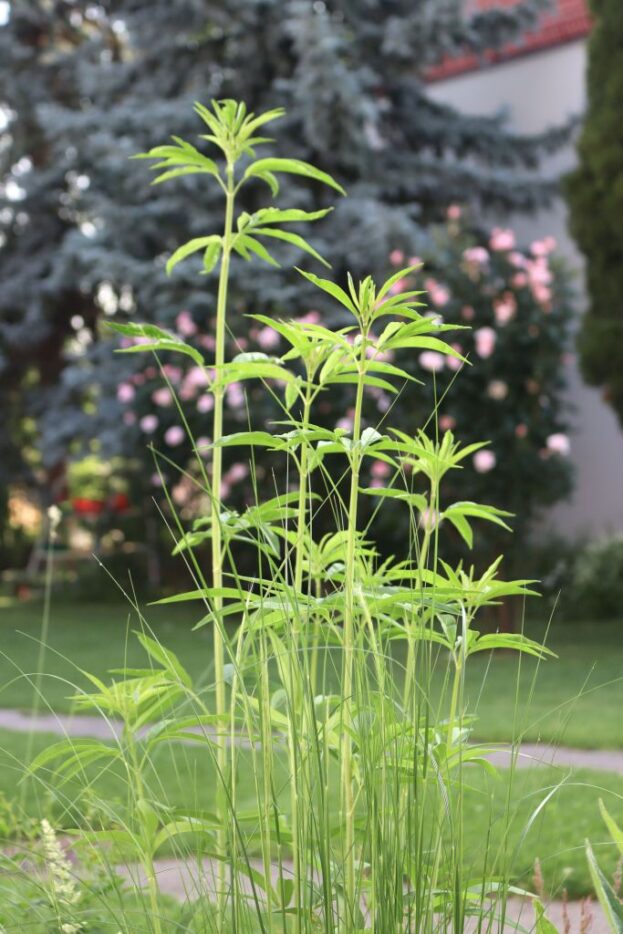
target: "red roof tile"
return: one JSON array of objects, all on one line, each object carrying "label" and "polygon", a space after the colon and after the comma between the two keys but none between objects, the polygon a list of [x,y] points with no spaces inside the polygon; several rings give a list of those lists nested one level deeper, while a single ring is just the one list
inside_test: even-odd
[{"label": "red roof tile", "polygon": [[[551,12],[543,14],[537,28],[527,34],[519,41],[496,51],[488,52],[479,56],[471,54],[449,58],[428,70],[426,76],[429,81],[443,80],[465,72],[476,70],[485,66],[501,62],[586,36],[590,29],[590,19],[586,0],[555,0],[555,7]],[[497,8],[511,7],[517,4],[520,0],[470,0],[469,6],[470,12],[481,12]]]}]

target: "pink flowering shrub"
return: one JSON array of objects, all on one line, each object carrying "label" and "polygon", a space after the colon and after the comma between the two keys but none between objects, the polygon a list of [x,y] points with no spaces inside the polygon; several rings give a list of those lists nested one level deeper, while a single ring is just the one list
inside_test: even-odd
[{"label": "pink flowering shrub", "polygon": [[[393,404],[392,419],[405,431],[414,430],[438,400],[437,425],[439,432],[450,430],[463,442],[490,437],[491,445],[476,452],[461,474],[461,498],[479,501],[483,498],[517,514],[513,547],[522,549],[522,532],[539,509],[564,497],[570,489],[570,414],[564,403],[565,376],[571,358],[567,348],[572,317],[572,296],[565,268],[555,253],[556,243],[551,236],[536,240],[525,249],[519,247],[513,230],[498,227],[477,236],[464,222],[460,208],[453,206],[448,212],[448,222],[431,237],[434,247],[422,256],[423,267],[401,283],[401,290],[422,289],[427,293],[422,299],[448,323],[468,327],[457,334],[452,346],[474,364],[466,367],[455,359],[426,350],[411,362],[405,356],[397,362],[416,376],[419,367],[435,375],[435,380],[427,378],[419,393],[420,407],[413,407],[413,391],[404,407],[400,398]],[[446,393],[458,370],[462,368],[459,384]],[[396,264],[393,254],[388,258],[390,266]]]},{"label": "pink flowering shrub", "polygon": [[[477,235],[470,229],[459,206],[449,209],[447,224],[432,233],[430,248],[413,255],[407,244],[395,247],[388,257],[388,268],[421,263],[421,269],[394,284],[392,293],[421,288],[430,314],[463,328],[451,336],[452,347],[475,365],[464,367],[459,359],[430,350],[402,354],[395,362],[426,384],[396,398],[381,387],[370,387],[367,400],[366,423],[374,427],[391,411],[392,423],[405,431],[415,431],[437,407],[437,431],[451,430],[464,443],[488,437],[492,444],[475,453],[460,475],[460,499],[486,500],[517,514],[513,547],[522,549],[522,532],[539,508],[554,503],[570,490],[569,414],[563,404],[566,368],[570,359],[567,348],[572,309],[568,277],[555,252],[555,241],[550,236],[535,240],[526,250],[520,247],[513,231],[501,226]],[[124,410],[125,430],[133,434],[135,447],[146,452],[151,444],[182,469],[196,470],[197,458],[190,440],[181,426],[179,413],[157,367],[140,356],[140,368],[118,387],[117,397]],[[204,441],[203,459],[210,470],[207,433],[214,398],[206,389],[210,373],[177,356],[174,363],[163,359],[165,376],[182,404],[193,435]],[[226,431],[245,430],[250,421],[259,428],[282,416],[259,382],[231,383],[225,395]],[[233,506],[252,501],[255,494],[248,475],[248,464],[237,461],[235,452],[226,451],[222,493]],[[318,405],[319,422],[352,431],[353,398],[349,386],[343,392],[324,395]],[[204,351],[213,347],[213,322],[195,320],[188,311],[181,311],[173,321],[172,331]],[[251,326],[244,347],[239,340],[228,349],[231,356],[244,350],[275,354],[282,350],[278,332],[267,326]],[[390,551],[408,534],[388,504],[383,511],[381,537]],[[323,309],[297,309],[295,315],[312,324],[343,325]],[[260,448],[255,453],[256,482],[270,484],[274,464]],[[372,463],[367,481],[372,488],[392,483],[383,463]],[[458,375],[460,382],[446,393]],[[165,476],[171,470],[163,461]]]}]

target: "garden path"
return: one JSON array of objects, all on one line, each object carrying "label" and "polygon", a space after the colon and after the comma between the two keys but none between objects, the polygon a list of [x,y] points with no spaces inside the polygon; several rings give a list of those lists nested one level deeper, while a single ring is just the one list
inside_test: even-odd
[{"label": "garden path", "polygon": [[[120,722],[104,718],[84,715],[65,715],[48,712],[33,715],[17,710],[0,708],[0,728],[23,732],[33,731],[73,737],[86,737],[107,740],[114,740],[120,737],[122,728]],[[553,765],[563,768],[585,768],[611,772],[623,775],[623,750],[601,750],[579,749],[543,744],[524,743],[521,747],[516,762],[518,767],[525,768],[541,765]],[[497,767],[509,767],[514,751],[502,744],[491,744],[488,759]],[[245,746],[247,741],[240,739]]]}]

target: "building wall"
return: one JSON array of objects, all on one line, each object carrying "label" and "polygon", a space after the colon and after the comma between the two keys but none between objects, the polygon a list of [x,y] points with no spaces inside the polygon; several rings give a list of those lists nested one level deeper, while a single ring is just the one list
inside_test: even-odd
[{"label": "building wall", "polygon": [[[431,84],[430,93],[437,99],[474,114],[489,114],[507,110],[511,127],[527,133],[538,132],[584,110],[585,91],[586,45],[584,41],[577,41]],[[571,499],[557,506],[545,516],[543,528],[554,530],[570,537],[595,536],[623,530],[623,434],[612,411],[602,399],[599,392],[583,385],[575,359],[569,365],[569,401],[575,409],[571,456],[576,470],[576,487]],[[561,200],[532,217],[496,218],[497,222],[507,222],[515,228],[521,241],[529,242],[536,237],[551,233],[557,238],[561,250],[578,272],[578,287],[582,289],[582,260],[568,232],[565,206]],[[570,146],[544,162],[541,171],[548,176],[570,168],[574,162],[574,149]]]}]

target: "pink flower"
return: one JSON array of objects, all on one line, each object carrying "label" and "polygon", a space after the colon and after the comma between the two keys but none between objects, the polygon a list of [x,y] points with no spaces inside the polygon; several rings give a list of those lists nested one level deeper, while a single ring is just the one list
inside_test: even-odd
[{"label": "pink flower", "polygon": [[234,463],[226,473],[225,476],[226,481],[230,484],[235,484],[246,478],[249,472],[247,465],[240,463]]},{"label": "pink flower", "polygon": [[216,345],[215,340],[215,336],[208,334],[207,335],[203,335],[199,338],[199,342],[201,346],[208,350],[214,350]]},{"label": "pink flower", "polygon": [[449,431],[453,430],[456,426],[456,419],[449,415],[441,415],[439,418],[439,427],[442,432]]},{"label": "pink flower", "polygon": [[474,331],[475,346],[476,352],[481,358],[485,359],[491,356],[495,348],[497,337],[496,333],[493,328],[488,327],[484,327]]},{"label": "pink flower", "polygon": [[528,285],[529,281],[527,273],[523,272],[518,272],[513,276],[511,280],[511,284],[516,288],[523,288]]},{"label": "pink flower", "polygon": [[435,351],[426,351],[419,355],[419,362],[422,368],[430,372],[440,372],[444,367],[445,360],[443,355]]},{"label": "pink flower", "polygon": [[423,260],[419,257],[415,255],[408,258],[408,264],[410,267],[423,265]]},{"label": "pink flower", "polygon": [[154,403],[159,406],[168,406],[172,404],[173,399],[170,391],[167,387],[163,387],[154,391],[151,397]]},{"label": "pink flower", "polygon": [[481,449],[475,453],[473,460],[473,464],[476,471],[480,473],[486,473],[490,471],[495,467],[497,462],[495,455],[491,450],[485,449]]},{"label": "pink flower", "polygon": [[233,382],[227,386],[226,395],[227,404],[233,408],[238,408],[244,405],[245,399],[244,391],[240,382]]},{"label": "pink flower", "polygon": [[177,446],[183,442],[186,436],[183,428],[177,424],[168,428],[165,432],[164,439],[167,444],[172,447]]},{"label": "pink flower", "polygon": [[487,395],[492,399],[500,401],[507,397],[508,391],[508,384],[501,380],[492,380],[487,387]]},{"label": "pink flower", "polygon": [[[450,355],[447,355],[445,358],[446,367],[452,371],[456,371],[460,370],[463,365],[463,361],[457,358]],[[463,350],[462,346],[458,343],[454,343],[450,346],[457,352],[462,354]]]},{"label": "pink flower", "polygon": [[392,284],[389,290],[389,294],[393,295],[398,294],[406,290],[408,285],[408,280],[405,278],[401,278]]},{"label": "pink flower", "polygon": [[517,268],[522,269],[526,267],[527,263],[527,259],[524,254],[518,251],[514,251],[509,253],[508,260],[511,264]]},{"label": "pink flower", "polygon": [[129,383],[121,383],[117,390],[117,398],[119,402],[126,404],[132,401],[135,396],[135,388]]},{"label": "pink flower", "polygon": [[184,337],[190,337],[195,335],[198,329],[192,317],[188,311],[184,310],[179,313],[176,319],[176,329],[179,334]]},{"label": "pink flower", "polygon": [[213,410],[214,405],[214,401],[212,395],[208,393],[206,393],[199,397],[197,404],[197,409],[200,413],[205,414]]},{"label": "pink flower", "polygon": [[532,287],[532,292],[535,299],[539,304],[545,307],[551,303],[552,294],[551,290],[547,285],[535,284]]},{"label": "pink flower", "polygon": [[512,293],[508,292],[494,302],[494,312],[497,323],[502,326],[507,324],[515,315],[517,308],[517,301]]},{"label": "pink flower", "polygon": [[450,299],[450,293],[449,289],[432,278],[427,278],[424,283],[424,286],[429,295],[431,302],[438,307],[442,307],[446,305]]},{"label": "pink flower", "polygon": [[139,423],[141,428],[143,432],[148,433],[153,433],[158,426],[159,422],[158,418],[152,414],[148,414],[141,418]]},{"label": "pink flower", "polygon": [[259,331],[257,335],[257,342],[263,350],[271,350],[279,346],[280,337],[277,331],[270,327],[266,326]]},{"label": "pink flower", "polygon": [[489,253],[483,246],[476,246],[466,249],[463,253],[463,257],[466,262],[472,265],[479,266],[485,265],[489,259]]},{"label": "pink flower", "polygon": [[182,376],[182,371],[180,367],[169,364],[165,364],[162,369],[170,381],[175,385],[181,380]]},{"label": "pink flower", "polygon": [[531,251],[534,256],[546,256],[554,250],[556,249],[557,243],[556,239],[550,235],[542,239],[534,241],[531,246]]},{"label": "pink flower", "polygon": [[144,375],[146,379],[154,379],[158,374],[158,369],[154,366],[148,366],[144,371]]},{"label": "pink flower", "polygon": [[353,429],[354,409],[350,408],[345,414],[336,424],[336,429],[341,429],[349,432]]},{"label": "pink flower", "polygon": [[475,318],[475,312],[473,307],[469,306],[464,306],[461,311],[461,317],[465,320],[470,321]]},{"label": "pink flower", "polygon": [[515,434],[517,438],[522,439],[526,438],[528,434],[528,427],[523,423],[518,423],[515,428]]},{"label": "pink flower", "polygon": [[321,318],[320,313],[316,310],[310,310],[304,315],[297,320],[301,323],[305,323],[316,324],[320,322]]},{"label": "pink flower", "polygon": [[570,451],[570,442],[568,436],[563,433],[554,433],[547,437],[546,442],[546,446],[548,451],[554,454],[565,456],[569,455]]},{"label": "pink flower", "polygon": [[125,411],[123,414],[123,423],[129,426],[136,423],[136,416],[134,412],[130,411]]},{"label": "pink flower", "polygon": [[151,475],[150,481],[153,487],[162,487],[162,479],[160,475],[156,472]]},{"label": "pink flower", "polygon": [[492,230],[490,241],[490,246],[492,250],[499,251],[506,251],[513,250],[516,242],[514,232],[509,229],[496,228]]},{"label": "pink flower", "polygon": [[460,219],[462,215],[462,210],[459,204],[453,204],[448,207],[447,212],[447,216],[449,220],[455,221]]},{"label": "pink flower", "polygon": [[391,468],[389,464],[383,461],[375,460],[372,464],[370,471],[371,476],[378,479],[387,478],[391,472]]},{"label": "pink flower", "polygon": [[394,249],[389,256],[390,263],[395,266],[400,266],[404,261],[404,252],[398,249]]},{"label": "pink flower", "polygon": [[208,379],[207,374],[204,368],[199,366],[193,366],[187,373],[184,380],[185,384],[189,385],[195,388],[205,387],[208,383]]},{"label": "pink flower", "polygon": [[209,453],[210,442],[209,438],[205,436],[201,436],[195,441],[195,446],[199,453],[204,457]]}]

